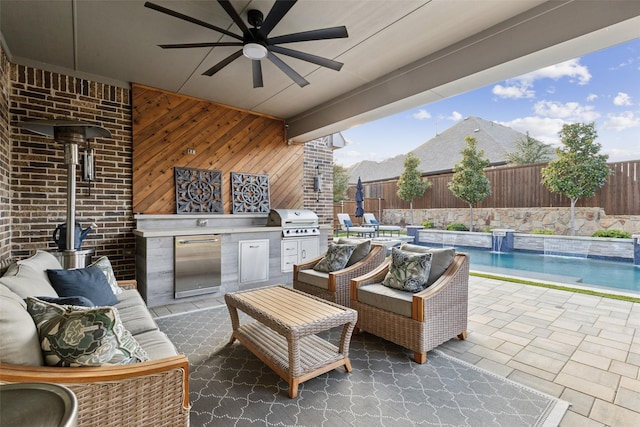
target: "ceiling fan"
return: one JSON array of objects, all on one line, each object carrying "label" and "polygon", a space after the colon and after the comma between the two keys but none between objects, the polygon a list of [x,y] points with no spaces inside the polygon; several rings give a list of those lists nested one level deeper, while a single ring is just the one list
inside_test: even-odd
[{"label": "ceiling fan", "polygon": [[185,48],[237,46],[243,47],[204,72],[203,75],[212,76],[236,59],[243,55],[252,60],[253,82],[253,88],[263,87],[261,59],[267,58],[301,87],[308,85],[308,81],[273,53],[278,53],[339,71],[344,64],[333,60],[304,52],[279,46],[281,44],[341,38],[348,37],[347,28],[343,26],[306,31],[273,37],[267,36],[295,4],[298,0],[277,0],[265,18],[261,11],[253,9],[249,10],[247,20],[252,29],[246,25],[228,0],[217,0],[236,25],[242,32],[242,36],[219,27],[150,2],[144,3],[146,7],[215,31],[238,40],[234,42],[216,42],[169,44],[158,45],[164,49],[180,49]]}]

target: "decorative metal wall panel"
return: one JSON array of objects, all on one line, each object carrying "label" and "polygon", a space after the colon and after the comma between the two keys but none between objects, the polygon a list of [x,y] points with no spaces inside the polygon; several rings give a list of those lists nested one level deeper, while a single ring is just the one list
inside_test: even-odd
[{"label": "decorative metal wall panel", "polygon": [[269,176],[264,175],[239,173],[231,172],[232,188],[232,213],[269,213],[270,209]]},{"label": "decorative metal wall panel", "polygon": [[223,213],[222,188],[222,172],[217,170],[211,170],[188,168],[179,168],[174,168],[176,195],[176,208],[178,214],[193,213]]}]

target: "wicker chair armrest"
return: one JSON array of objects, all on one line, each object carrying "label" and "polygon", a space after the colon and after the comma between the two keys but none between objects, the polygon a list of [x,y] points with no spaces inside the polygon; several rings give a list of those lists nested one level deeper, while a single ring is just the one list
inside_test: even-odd
[{"label": "wicker chair armrest", "polygon": [[137,280],[135,279],[132,279],[128,280],[121,280],[117,281],[118,286],[124,289],[137,289]]},{"label": "wicker chair armrest", "polygon": [[324,258],[325,254],[323,254],[319,256],[302,263],[296,264],[294,264],[293,269],[294,280],[298,280],[298,272],[302,270],[308,269],[312,269],[318,262]]},{"label": "wicker chair armrest", "polygon": [[[149,404],[157,407],[145,411],[144,417],[158,417],[152,425],[170,425],[178,420],[186,420],[188,426],[189,398],[188,382],[189,364],[185,355],[171,357],[134,364],[96,367],[62,367],[28,366],[0,363],[0,382],[5,383],[28,382],[45,382],[65,385],[74,391],[78,399],[79,418],[111,417],[122,418],[125,426],[129,422],[140,422],[140,413],[133,419],[129,412],[142,405]],[[122,412],[122,414],[115,413],[103,414],[104,402],[96,402],[96,396],[108,397],[110,407]],[[162,395],[151,390],[165,390],[167,400],[163,402]],[[132,405],[132,402],[140,399],[151,400],[148,402]],[[157,422],[162,416],[174,421]],[[177,401],[176,394],[181,402],[181,408],[175,406]],[[167,405],[167,401],[175,403]],[[158,403],[153,403],[154,398]]]},{"label": "wicker chair armrest", "polygon": [[[452,294],[461,295],[466,299],[468,292],[469,266],[469,258],[467,254],[458,253],[448,268],[431,286],[424,290],[413,295],[413,319],[423,321],[425,316],[425,311],[427,304],[432,304],[439,299],[445,300],[452,297]],[[444,307],[454,301],[444,301]],[[461,289],[452,289],[456,287]]]},{"label": "wicker chair armrest", "polygon": [[376,244],[372,244],[370,251],[362,260],[344,269],[329,273],[329,290],[334,291],[340,286],[349,287],[351,279],[365,274],[374,269],[384,262],[386,255],[386,248],[384,245]]}]

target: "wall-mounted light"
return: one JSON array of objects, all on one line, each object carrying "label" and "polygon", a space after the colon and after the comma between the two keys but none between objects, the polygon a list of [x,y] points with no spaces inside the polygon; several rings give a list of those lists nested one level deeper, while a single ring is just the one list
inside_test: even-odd
[{"label": "wall-mounted light", "polygon": [[316,167],[316,175],[314,178],[314,192],[318,193],[317,194],[317,198],[316,201],[319,201],[320,194],[322,191],[322,181],[323,177],[320,173],[320,167],[318,164]]},{"label": "wall-mounted light", "polygon": [[88,188],[88,193],[90,196],[91,188],[91,184],[96,178],[96,162],[94,149],[88,146],[84,150],[82,154],[82,180],[89,183]]}]

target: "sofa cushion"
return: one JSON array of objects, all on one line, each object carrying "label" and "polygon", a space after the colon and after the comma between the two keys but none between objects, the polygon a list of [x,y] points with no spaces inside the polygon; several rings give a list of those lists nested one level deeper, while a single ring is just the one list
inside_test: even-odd
[{"label": "sofa cushion", "polygon": [[385,286],[381,284],[371,284],[359,287],[357,295],[357,300],[361,303],[376,307],[388,311],[410,318],[412,317],[412,305],[413,293],[403,291]]},{"label": "sofa cushion", "polygon": [[40,274],[42,279],[46,281],[48,280],[46,273],[46,269],[62,269],[63,267],[55,256],[48,252],[38,250],[34,255],[28,258],[21,260],[17,261],[17,265],[24,265],[29,267]]},{"label": "sofa cushion", "polygon": [[135,336],[140,333],[158,329],[157,325],[138,291],[134,290],[124,290],[118,297],[119,302],[115,306],[119,314],[124,327]]},{"label": "sofa cushion", "polygon": [[323,289],[328,289],[329,280],[329,273],[321,272],[311,269],[306,269],[298,271],[298,281],[308,284],[316,286]]},{"label": "sofa cushion", "polygon": [[5,274],[0,279],[0,284],[3,284],[22,299],[31,296],[39,296],[58,297],[57,293],[48,280],[44,271],[36,270],[28,264],[20,264],[16,263],[9,267]]},{"label": "sofa cushion", "polygon": [[106,277],[112,291],[116,295],[118,295],[124,291],[118,284],[111,264],[107,256],[102,256],[87,267],[96,267],[100,269]]},{"label": "sofa cushion", "polygon": [[44,365],[40,343],[36,326],[26,309],[26,303],[19,296],[3,285],[0,285],[0,362],[19,365],[40,366]]},{"label": "sofa cushion", "polygon": [[347,244],[356,245],[355,249],[351,255],[346,265],[348,267],[360,261],[366,257],[369,253],[371,248],[371,239],[357,239],[339,238],[337,244]]},{"label": "sofa cushion", "polygon": [[114,305],[118,303],[118,300],[111,288],[104,273],[98,267],[89,267],[80,269],[66,270],[47,270],[47,274],[52,285],[60,297],[83,296],[91,300],[94,304],[99,306]]},{"label": "sofa cushion", "polygon": [[433,254],[427,287],[434,283],[446,270],[451,264],[455,256],[455,248],[433,248],[424,246],[409,244],[403,244],[400,249],[413,252],[428,253]]},{"label": "sofa cushion", "polygon": [[404,251],[392,247],[392,261],[387,274],[382,283],[383,285],[400,290],[411,292],[418,292],[426,288],[430,270],[432,254],[428,253],[419,253]]},{"label": "sofa cushion", "polygon": [[327,273],[344,269],[349,259],[356,247],[356,245],[338,244],[331,243],[324,257],[314,266],[314,270]]},{"label": "sofa cushion", "polygon": [[148,355],[150,360],[155,360],[167,357],[175,356],[179,354],[174,345],[169,339],[164,332],[158,330],[153,331],[148,331],[135,335],[135,338]]},{"label": "sofa cushion", "polygon": [[81,308],[73,306],[53,304],[29,297],[27,301],[27,310],[32,317],[37,327],[45,363],[49,366],[94,366],[128,364],[148,360],[148,356],[129,331],[124,328],[120,320],[117,310],[112,307]]}]

